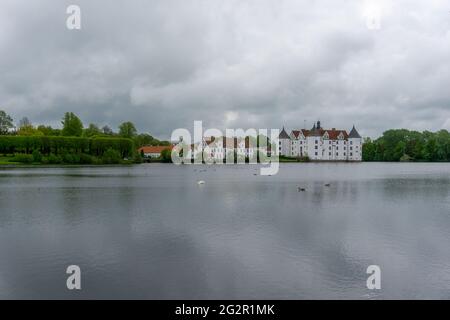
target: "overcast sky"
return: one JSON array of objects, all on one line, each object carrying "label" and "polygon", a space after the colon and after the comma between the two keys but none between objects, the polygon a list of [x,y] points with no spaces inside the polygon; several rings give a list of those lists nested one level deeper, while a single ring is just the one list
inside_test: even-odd
[{"label": "overcast sky", "polygon": [[[64,111],[74,111],[86,125],[91,122],[116,127],[122,121],[133,121],[141,132],[149,132],[160,138],[168,138],[175,128],[192,128],[194,120],[203,120],[206,127],[229,128],[296,128],[311,127],[314,120],[320,119],[324,127],[350,129],[354,123],[362,135],[375,137],[387,129],[403,127],[420,130],[450,129],[450,1],[397,0],[393,1],[309,0],[114,0],[71,0],[0,0],[0,106],[17,120],[26,115],[34,124],[48,123],[59,127]],[[66,9],[71,3],[81,6],[82,30],[67,30],[66,25]],[[366,16],[381,16],[379,29],[368,28]]]}]

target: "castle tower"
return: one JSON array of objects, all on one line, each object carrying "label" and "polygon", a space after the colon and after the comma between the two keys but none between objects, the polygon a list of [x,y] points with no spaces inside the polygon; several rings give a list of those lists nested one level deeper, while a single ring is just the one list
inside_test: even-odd
[{"label": "castle tower", "polygon": [[349,134],[348,139],[348,160],[351,161],[362,161],[362,138],[359,134],[355,127],[356,126],[353,126]]},{"label": "castle tower", "polygon": [[283,127],[279,135],[279,139],[278,154],[281,156],[290,156],[291,154],[291,141],[290,137],[285,130],[285,128]]}]

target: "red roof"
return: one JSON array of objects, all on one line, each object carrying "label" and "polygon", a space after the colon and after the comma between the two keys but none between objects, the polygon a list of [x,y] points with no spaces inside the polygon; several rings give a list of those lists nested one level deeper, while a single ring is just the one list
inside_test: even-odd
[{"label": "red roof", "polygon": [[162,152],[162,151],[167,149],[172,150],[173,147],[171,146],[145,146],[138,149],[138,150],[141,154],[141,152],[146,153],[153,153],[157,154]]},{"label": "red roof", "polygon": [[309,134],[309,130],[303,129],[299,130],[293,130],[292,133],[293,133],[295,138],[298,138],[301,132],[303,135],[303,136],[307,137]]},{"label": "red roof", "polygon": [[300,134],[301,131],[305,137],[315,135],[319,136],[323,136],[327,131],[329,138],[329,139],[333,140],[337,140],[337,139],[341,132],[343,134],[343,138],[346,139],[348,138],[348,133],[344,130],[335,130],[337,129],[331,130],[325,130],[321,128],[314,131],[302,129],[300,130],[293,130],[292,132],[295,138],[298,138]]},{"label": "red roof", "polygon": [[336,140],[341,133],[343,134],[343,138],[346,139],[348,138],[348,134],[347,134],[346,130],[325,130],[324,131],[322,135],[325,134],[325,131],[328,133],[329,137],[329,139],[334,140]]}]

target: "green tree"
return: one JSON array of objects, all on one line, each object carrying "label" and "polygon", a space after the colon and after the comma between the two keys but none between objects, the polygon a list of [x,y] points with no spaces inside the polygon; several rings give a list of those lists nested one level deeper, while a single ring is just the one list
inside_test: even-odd
[{"label": "green tree", "polygon": [[87,137],[91,137],[99,135],[103,134],[102,133],[102,132],[96,124],[90,123],[92,124],[89,124],[88,128],[85,129],[83,133],[83,136]]},{"label": "green tree", "polygon": [[141,148],[139,147],[153,145],[153,142],[156,140],[152,136],[146,133],[144,133],[136,136],[135,136],[133,140],[134,140],[136,148]]},{"label": "green tree", "polygon": [[13,120],[5,111],[1,110],[0,111],[0,135],[3,135],[8,134],[10,129],[14,128],[13,121]]},{"label": "green tree", "polygon": [[364,142],[362,148],[362,153],[363,161],[374,161],[375,159],[376,148],[375,143],[372,142],[370,138],[366,138]]},{"label": "green tree", "polygon": [[23,117],[19,122],[19,128],[25,127],[32,126],[32,124],[30,120],[26,117]]},{"label": "green tree", "polygon": [[62,132],[62,136],[74,136],[79,137],[82,135],[83,131],[83,125],[81,121],[75,114],[71,112],[67,112],[64,117],[63,122],[62,120],[63,127]]},{"label": "green tree", "polygon": [[398,161],[405,155],[406,147],[406,143],[403,141],[399,141],[396,146],[392,155],[392,157],[394,161]]},{"label": "green tree", "polygon": [[107,125],[106,124],[103,128],[102,126],[102,130],[103,134],[108,135],[113,135],[114,133],[112,129]]},{"label": "green tree", "polygon": [[374,141],[365,141],[363,148],[363,160],[368,161],[372,160],[377,161],[422,161],[450,161],[450,133],[446,130],[441,130],[435,133],[427,131],[421,132],[402,129],[390,130],[384,132],[382,136]]},{"label": "green tree", "polygon": [[105,164],[116,164],[120,163],[121,159],[121,156],[119,152],[118,151],[111,148],[110,148],[106,150],[102,157],[102,162]]},{"label": "green tree", "polygon": [[45,136],[58,136],[61,134],[61,130],[59,129],[55,129],[50,126],[40,125],[37,128],[38,131],[43,132],[41,133]]},{"label": "green tree", "polygon": [[123,122],[119,127],[119,135],[124,138],[128,138],[132,139],[133,138],[137,135],[137,131],[134,124],[131,122]]},{"label": "green tree", "polygon": [[171,155],[172,151],[170,149],[166,149],[161,152],[161,159],[163,162],[167,162],[168,163],[172,162]]},{"label": "green tree", "polygon": [[22,136],[40,136],[44,135],[43,133],[30,124],[26,125],[24,125],[19,128],[17,132],[17,135]]}]

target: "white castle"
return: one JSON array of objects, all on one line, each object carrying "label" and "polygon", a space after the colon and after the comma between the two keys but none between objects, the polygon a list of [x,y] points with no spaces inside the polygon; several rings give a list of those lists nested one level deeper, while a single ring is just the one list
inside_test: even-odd
[{"label": "white castle", "polygon": [[289,157],[307,157],[311,160],[324,161],[362,161],[362,139],[354,125],[349,134],[344,130],[337,130],[333,128],[330,130],[321,128],[320,120],[316,122],[311,130],[293,130],[289,135],[283,127],[279,137],[279,155]]}]

